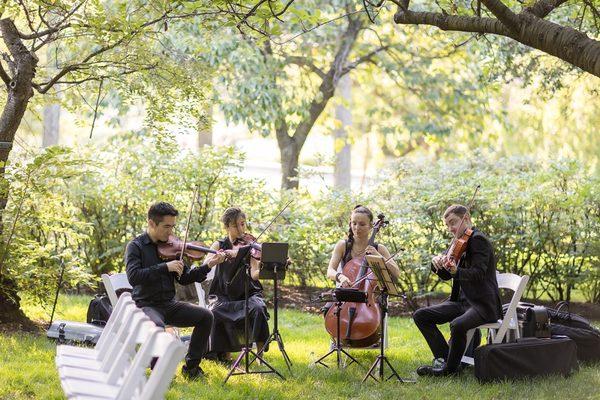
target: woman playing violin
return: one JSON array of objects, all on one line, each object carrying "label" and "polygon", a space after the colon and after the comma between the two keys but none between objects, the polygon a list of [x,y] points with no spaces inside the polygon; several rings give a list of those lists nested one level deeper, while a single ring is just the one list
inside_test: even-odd
[{"label": "woman playing violin", "polygon": [[[461,360],[467,344],[466,339],[468,330],[489,322],[496,322],[501,316],[501,306],[496,275],[496,263],[491,243],[483,233],[472,226],[471,219],[467,207],[456,204],[447,208],[443,216],[446,227],[453,236],[453,244],[466,241],[464,253],[451,255],[454,251],[449,251],[444,254],[433,256],[431,268],[442,280],[453,280],[451,296],[447,301],[433,306],[419,309],[413,314],[413,319],[425,338],[434,356],[434,364],[430,366],[421,366],[417,370],[418,375],[439,376],[452,375],[459,372]],[[450,339],[447,343],[437,325],[450,322]]]},{"label": "woman playing violin", "polygon": [[[244,269],[238,259],[238,251],[247,251],[250,245],[256,246],[253,237],[246,232],[246,215],[240,208],[232,207],[225,210],[221,218],[225,230],[228,235],[212,244],[211,249],[225,251],[229,258],[225,260],[221,260],[216,267],[215,274],[209,290],[209,307],[213,313],[215,321],[211,335],[211,351],[222,361],[229,359],[229,353],[239,351],[243,345],[245,292],[244,281],[246,277]],[[254,252],[250,252],[249,258],[250,262],[249,297],[249,341],[256,343],[258,352],[262,351],[263,345],[269,336],[268,317],[267,307],[262,296],[263,287],[259,281],[260,262]],[[205,262],[210,262],[216,255],[208,254]]]},{"label": "woman playing violin", "polygon": [[351,287],[354,283],[342,272],[342,267],[352,258],[365,256],[365,254],[380,255],[386,260],[386,264],[393,276],[397,279],[400,273],[398,266],[393,259],[390,259],[390,254],[388,250],[384,245],[376,243],[372,246],[368,245],[369,238],[373,225],[373,213],[366,207],[359,205],[353,209],[350,219],[348,236],[347,239],[338,241],[334,249],[328,266],[327,275],[328,278],[335,281],[337,285],[344,287]]}]

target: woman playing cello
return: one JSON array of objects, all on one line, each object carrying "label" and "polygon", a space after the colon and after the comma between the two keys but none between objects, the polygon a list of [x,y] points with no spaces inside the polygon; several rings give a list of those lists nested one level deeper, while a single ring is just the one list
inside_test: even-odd
[{"label": "woman playing cello", "polygon": [[[327,277],[335,281],[337,286],[354,288],[367,292],[369,299],[368,304],[364,306],[358,305],[349,305],[356,310],[342,310],[342,319],[349,315],[348,322],[342,321],[342,330],[346,336],[344,340],[353,347],[364,347],[376,343],[378,339],[379,321],[378,307],[375,303],[373,292],[375,285],[374,281],[375,277],[365,267],[366,263],[364,259],[366,254],[382,256],[386,261],[386,265],[394,278],[398,278],[400,271],[395,261],[391,259],[388,249],[384,245],[376,243],[374,235],[378,230],[384,217],[381,215],[374,231],[373,214],[368,208],[358,204],[353,210],[350,219],[348,236],[346,240],[341,240],[336,244],[328,266]],[[359,315],[361,309],[365,309],[369,314],[373,313],[372,317],[367,317],[373,324],[369,333],[360,338],[356,338],[359,333],[352,327],[356,324],[358,328],[363,322],[365,317]],[[337,331],[331,314],[333,310],[326,309],[326,325],[329,332],[333,337]],[[356,311],[356,318],[353,312]],[[366,324],[371,325],[370,321]]]}]

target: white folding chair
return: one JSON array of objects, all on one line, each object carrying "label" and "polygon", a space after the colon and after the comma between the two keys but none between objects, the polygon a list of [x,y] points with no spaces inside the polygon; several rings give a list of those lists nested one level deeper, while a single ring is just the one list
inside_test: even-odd
[{"label": "white folding chair", "polygon": [[[203,288],[201,283],[197,282],[194,282],[198,297],[198,304],[202,307],[207,309],[208,305],[206,301],[206,293]],[[214,278],[215,270],[213,267],[207,275],[205,283],[206,282],[210,282]]]},{"label": "white folding chair", "polygon": [[106,325],[103,329],[98,341],[94,348],[89,348],[77,346],[65,345],[61,345],[57,346],[57,357],[66,356],[87,358],[96,359],[100,359],[106,351],[108,347],[114,344],[114,338],[120,328],[123,321],[122,317],[125,309],[128,307],[136,307],[129,293],[126,293],[120,297],[109,318]]},{"label": "white folding chair", "polygon": [[142,310],[138,309],[134,304],[126,307],[122,315],[122,322],[117,333],[113,337],[109,346],[108,346],[94,358],[86,358],[77,356],[65,355],[57,355],[55,360],[58,368],[65,366],[71,366],[83,369],[100,370],[105,361],[109,362],[117,356],[121,346],[128,336],[133,328],[137,320],[134,316],[144,314]]},{"label": "white folding chair", "polygon": [[[513,291],[513,295],[503,319],[498,320],[498,322],[484,324],[467,332],[467,349],[473,338],[476,329],[482,329],[487,328],[489,340],[492,344],[502,343],[510,330],[514,331],[515,338],[519,338],[520,336],[518,321],[516,310],[517,306],[521,299],[529,279],[527,275],[520,276],[512,273],[497,273],[497,278],[499,289],[509,289]],[[473,357],[462,356],[462,362],[467,364],[474,365],[474,361]]]},{"label": "white folding chair", "polygon": [[137,349],[137,345],[145,342],[149,334],[156,326],[141,310],[132,316],[133,322],[126,339],[118,347],[117,351],[111,353],[111,356],[106,358],[100,365],[98,370],[94,369],[82,368],[78,366],[62,365],[59,369],[59,376],[61,380],[70,379],[75,379],[114,384],[121,378],[126,371],[135,355]]},{"label": "white folding chair", "polygon": [[131,290],[132,288],[128,280],[126,273],[117,273],[115,274],[102,274],[101,276],[105,289],[113,307],[117,304],[118,298],[117,294],[117,290],[123,289],[127,289]]},{"label": "white folding chair", "polygon": [[[163,399],[176,370],[178,364],[183,358],[186,351],[185,346],[171,335],[153,327],[149,333],[147,339],[136,354],[123,380],[115,384],[111,384],[78,380],[69,380],[61,381],[62,386],[69,399],[104,400],[154,400]],[[149,377],[146,379],[146,369],[152,357],[159,357],[157,362]]]}]

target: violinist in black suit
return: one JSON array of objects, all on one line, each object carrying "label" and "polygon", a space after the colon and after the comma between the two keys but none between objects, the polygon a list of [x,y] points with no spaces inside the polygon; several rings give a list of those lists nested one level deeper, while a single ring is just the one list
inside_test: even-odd
[{"label": "violinist in black suit", "polygon": [[[462,205],[452,205],[445,211],[443,218],[448,230],[457,239],[470,232],[465,252],[459,260],[454,260],[446,254],[432,257],[431,269],[443,280],[453,280],[450,299],[434,306],[419,309],[413,315],[413,319],[426,340],[434,356],[433,366],[422,366],[417,369],[417,373],[422,376],[445,376],[455,374],[459,372],[463,354],[467,345],[466,338],[468,330],[483,324],[497,321],[501,316],[501,305],[496,277],[496,264],[492,244],[482,232],[472,226],[471,218],[466,207]],[[447,343],[437,325],[450,322],[450,338]]]}]

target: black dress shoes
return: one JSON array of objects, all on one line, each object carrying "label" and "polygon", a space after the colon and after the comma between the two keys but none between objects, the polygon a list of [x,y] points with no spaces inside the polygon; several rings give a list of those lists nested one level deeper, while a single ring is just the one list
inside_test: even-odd
[{"label": "black dress shoes", "polygon": [[206,377],[206,375],[203,370],[199,366],[189,367],[187,365],[183,365],[182,368],[182,373],[183,377],[187,380],[192,381],[198,380]]},{"label": "black dress shoes", "polygon": [[456,375],[460,372],[457,370],[453,370],[448,368],[444,362],[441,367],[426,366],[422,366],[418,368],[416,372],[420,376],[451,376]]}]

